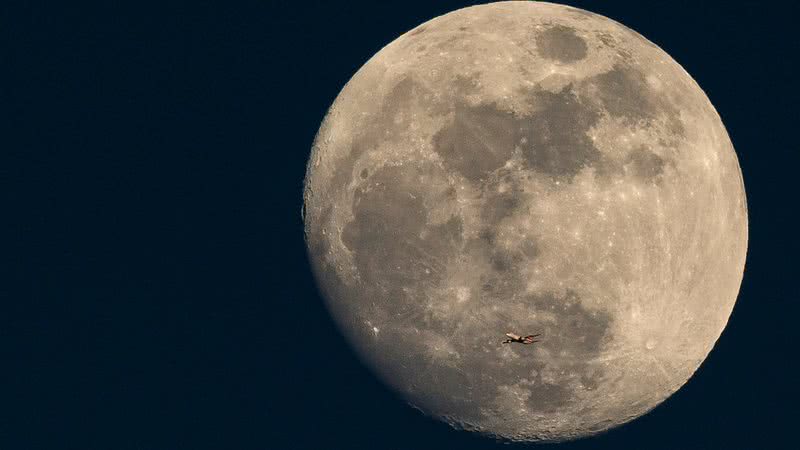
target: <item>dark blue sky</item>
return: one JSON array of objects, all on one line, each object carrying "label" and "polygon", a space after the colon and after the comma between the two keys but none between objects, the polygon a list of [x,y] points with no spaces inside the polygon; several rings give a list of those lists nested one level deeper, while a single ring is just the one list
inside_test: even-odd
[{"label": "dark blue sky", "polygon": [[[9,127],[0,170],[7,241],[0,299],[2,374],[0,389],[0,449],[157,450],[194,449],[485,449],[503,447],[493,441],[454,431],[406,406],[358,361],[332,323],[313,284],[303,244],[301,211],[303,174],[311,143],[326,109],[352,74],[382,46],[423,21],[471,3],[446,1],[363,2],[263,1],[117,4],[64,2],[3,8],[4,73],[2,108]],[[603,436],[558,446],[567,449],[708,449],[797,448],[792,435],[798,397],[795,337],[798,308],[797,167],[800,160],[797,143],[796,8],[767,3],[582,1],[569,4],[603,14],[633,28],[668,52],[697,80],[719,112],[734,143],[744,174],[750,217],[750,247],[741,293],[728,327],[699,371],[679,392],[649,414]]]}]

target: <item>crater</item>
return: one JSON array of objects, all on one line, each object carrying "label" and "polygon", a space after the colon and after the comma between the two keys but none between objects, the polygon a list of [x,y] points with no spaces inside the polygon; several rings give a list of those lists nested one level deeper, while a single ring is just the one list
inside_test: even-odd
[{"label": "crater", "polygon": [[540,55],[545,58],[557,61],[563,63],[572,63],[584,59],[587,55],[588,48],[586,42],[581,37],[577,36],[575,29],[561,25],[556,25],[537,35],[536,38],[536,46]]}]

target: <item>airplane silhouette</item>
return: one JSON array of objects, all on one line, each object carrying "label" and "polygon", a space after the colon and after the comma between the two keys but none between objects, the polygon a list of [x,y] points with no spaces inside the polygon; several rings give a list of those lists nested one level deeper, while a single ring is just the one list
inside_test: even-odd
[{"label": "airplane silhouette", "polygon": [[534,339],[542,334],[529,335],[522,337],[513,333],[506,333],[507,339],[501,343],[505,344],[515,342],[525,344],[531,344],[539,341]]}]

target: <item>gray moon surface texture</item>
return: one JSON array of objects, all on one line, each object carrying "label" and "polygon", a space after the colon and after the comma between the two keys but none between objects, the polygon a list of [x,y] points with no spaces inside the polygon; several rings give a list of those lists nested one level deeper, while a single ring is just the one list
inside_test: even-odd
[{"label": "gray moon surface texture", "polygon": [[[318,285],[339,328],[373,371],[413,406],[456,427],[514,441],[564,441],[605,431],[648,412],[681,387],[705,359],[726,325],[741,284],[747,248],[747,208],[740,166],[722,121],[701,88],[669,55],[635,32],[608,18],[570,7],[546,3],[503,2],[461,9],[434,19],[400,36],[372,57],[347,83],[326,115],[313,146],[305,179],[304,214],[307,247]],[[543,334],[534,345],[501,344],[505,333]]]}]

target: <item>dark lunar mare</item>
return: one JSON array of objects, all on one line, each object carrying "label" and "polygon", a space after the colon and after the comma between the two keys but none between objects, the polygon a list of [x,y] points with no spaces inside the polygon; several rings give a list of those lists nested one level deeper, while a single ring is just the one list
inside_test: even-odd
[{"label": "dark lunar mare", "polygon": [[587,55],[588,46],[584,40],[576,35],[576,29],[561,25],[556,25],[549,28],[545,31],[537,34],[535,39],[537,48],[540,55],[548,59],[556,60],[563,63],[572,63],[584,59]]},{"label": "dark lunar mare", "polygon": [[[517,149],[521,152],[528,168],[535,172],[568,182],[585,167],[594,166],[599,176],[622,176],[626,165],[644,182],[660,176],[667,161],[643,145],[621,163],[604,157],[590,138],[589,133],[604,113],[624,118],[632,125],[643,125],[662,117],[676,130],[682,129],[678,112],[673,108],[662,108],[652,93],[639,93],[635,98],[617,101],[616,97],[632,90],[639,92],[647,88],[636,71],[615,68],[602,74],[594,87],[600,93],[593,97],[578,93],[587,90],[585,86],[576,88],[569,84],[557,93],[536,89],[521,94],[528,100],[534,112],[527,116],[517,116],[491,104],[469,105],[457,101],[453,106],[453,119],[433,137],[434,149],[442,158],[446,169],[458,172],[469,181],[481,184],[508,161]],[[464,89],[472,90],[472,85],[462,77],[457,79]]]}]

